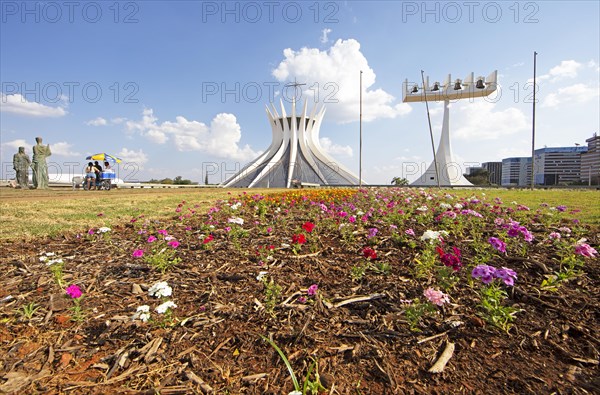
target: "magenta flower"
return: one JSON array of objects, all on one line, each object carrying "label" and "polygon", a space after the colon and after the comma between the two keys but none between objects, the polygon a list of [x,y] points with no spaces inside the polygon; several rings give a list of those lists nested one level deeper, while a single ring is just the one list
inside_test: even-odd
[{"label": "magenta flower", "polygon": [[169,234],[168,233],[166,230],[162,229],[160,230],[159,230],[156,232],[165,236]]},{"label": "magenta flower", "polygon": [[65,291],[67,295],[73,299],[76,299],[81,297],[82,296],[82,292],[80,288],[76,285],[72,284],[73,285],[68,286]]},{"label": "magenta flower", "polygon": [[172,240],[168,242],[168,245],[175,249],[179,247],[178,246],[181,244],[176,240]]},{"label": "magenta flower", "polygon": [[316,295],[318,289],[318,285],[317,284],[313,284],[308,288],[307,293],[309,296],[313,296]]},{"label": "magenta flower", "polygon": [[597,253],[597,252],[594,248],[589,245],[585,243],[580,243],[576,245],[575,249],[575,253],[582,256],[587,257],[594,257]]},{"label": "magenta flower", "polygon": [[148,237],[147,242],[150,243],[151,243],[157,240],[158,239],[154,236],[152,235]]},{"label": "magenta flower", "polygon": [[450,253],[446,253],[442,248],[436,246],[436,250],[440,256],[440,259],[445,266],[450,267],[455,271],[459,271],[462,266],[461,260],[460,262],[461,255],[460,251],[457,247],[453,247],[454,254]]},{"label": "magenta flower", "polygon": [[411,236],[415,236],[415,233],[413,229],[409,228],[410,229],[405,230],[405,234]]},{"label": "magenta flower", "polygon": [[134,254],[132,254],[134,258],[139,258],[143,256],[144,255],[144,251],[141,249],[137,249],[132,253]]},{"label": "magenta flower", "polygon": [[556,232],[551,232],[548,237],[550,238],[548,239],[556,239],[560,240],[561,238],[561,237],[560,233]]},{"label": "magenta flower", "polygon": [[504,243],[501,239],[494,237],[490,237],[488,240],[489,243],[498,251],[504,253],[506,253],[506,243]]},{"label": "magenta flower", "polygon": [[447,294],[445,294],[441,291],[435,290],[434,289],[430,287],[430,288],[426,289],[423,294],[430,302],[438,306],[442,306],[444,304],[449,302],[449,298]]}]

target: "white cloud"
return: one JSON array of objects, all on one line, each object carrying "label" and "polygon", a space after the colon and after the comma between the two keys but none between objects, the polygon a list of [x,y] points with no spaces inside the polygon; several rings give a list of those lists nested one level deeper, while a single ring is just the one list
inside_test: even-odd
[{"label": "white cloud", "polygon": [[148,158],[141,148],[137,151],[128,149],[124,147],[116,156],[121,159],[125,163],[132,164],[136,164],[138,167],[138,169],[143,169],[143,165],[148,162]]},{"label": "white cloud", "polygon": [[323,150],[330,155],[338,157],[353,157],[353,151],[351,147],[347,145],[345,146],[334,144],[329,138],[325,137],[321,137],[319,140],[320,145]]},{"label": "white cloud", "polygon": [[[327,113],[335,120],[342,123],[358,121],[359,117],[360,97],[359,87],[360,71],[363,71],[362,77],[363,87],[363,120],[366,122],[381,118],[392,118],[408,114],[412,109],[408,103],[394,103],[397,98],[380,88],[374,88],[376,76],[373,70],[369,66],[367,60],[360,50],[360,43],[353,39],[343,40],[339,39],[326,52],[315,48],[302,48],[297,51],[288,48],[283,51],[285,59],[272,71],[272,75],[279,81],[283,81],[296,79],[301,83],[307,83],[305,89],[302,93],[309,101],[325,103],[328,109]],[[291,97],[291,93],[285,95]]]},{"label": "white cloud", "polygon": [[549,80],[551,82],[555,82],[565,78],[575,78],[579,69],[581,68],[582,64],[577,62],[574,60],[563,60],[560,64],[550,69],[550,71],[546,74],[536,77],[536,82],[540,82],[545,80]]},{"label": "white cloud", "polygon": [[175,122],[167,121],[159,124],[151,109],[144,109],[141,121],[126,121],[126,127],[129,132],[137,133],[158,144],[163,144],[170,140],[174,143],[178,151],[197,151],[213,155],[218,157],[236,160],[249,160],[254,158],[259,154],[246,145],[240,148],[239,143],[241,139],[241,128],[233,114],[221,113],[216,115],[212,120],[209,126],[199,121],[189,120],[182,116],[176,116]]},{"label": "white cloud", "polygon": [[328,35],[332,32],[332,29],[326,28],[321,31],[322,34],[320,38],[320,42],[324,44],[328,43],[329,41]]},{"label": "white cloud", "polygon": [[520,110],[513,107],[502,110],[495,110],[496,104],[483,101],[479,101],[472,103],[457,103],[452,107],[451,114],[451,135],[458,139],[475,141],[480,140],[494,140],[509,135],[521,132],[528,129],[530,125],[524,113]]},{"label": "white cloud", "polygon": [[562,103],[582,103],[596,99],[600,94],[600,89],[598,86],[594,87],[579,83],[574,85],[558,89],[557,91],[547,95],[541,105],[543,107],[555,107]]},{"label": "white cloud", "polygon": [[34,117],[61,117],[66,115],[67,111],[62,107],[53,107],[34,102],[27,101],[27,99],[20,94],[15,94],[7,95],[3,93],[0,93],[0,111],[20,115]]},{"label": "white cloud", "polygon": [[107,125],[107,120],[101,117],[98,117],[94,119],[86,122],[86,125],[93,126],[103,126]]},{"label": "white cloud", "polygon": [[57,143],[50,143],[50,148],[53,156],[54,155],[72,157],[79,157],[83,155],[78,152],[72,150],[73,145],[69,143],[65,142],[59,142]]},{"label": "white cloud", "polygon": [[116,124],[120,124],[126,121],[127,120],[126,118],[118,117],[117,118],[113,118],[111,119],[111,123]]},{"label": "white cloud", "polygon": [[7,150],[9,149],[15,153],[17,152],[19,147],[25,147],[25,151],[28,153],[31,153],[32,147],[32,145],[27,143],[24,139],[17,139],[12,141],[6,142],[1,144],[1,147],[2,151]]}]

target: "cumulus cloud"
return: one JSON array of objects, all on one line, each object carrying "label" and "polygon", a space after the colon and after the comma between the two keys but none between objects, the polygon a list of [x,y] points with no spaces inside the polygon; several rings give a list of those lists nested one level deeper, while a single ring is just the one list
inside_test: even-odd
[{"label": "cumulus cloud", "polygon": [[209,125],[199,121],[189,120],[182,116],[177,116],[174,122],[170,121],[159,123],[157,117],[155,117],[152,109],[144,109],[141,120],[135,121],[130,120],[125,122],[127,130],[132,133],[137,133],[158,144],[163,144],[171,140],[178,151],[197,151],[213,155],[222,158],[237,160],[250,160],[259,155],[247,145],[240,147],[239,142],[241,138],[241,128],[233,114],[223,113],[218,114],[214,117]]},{"label": "cumulus cloud", "polygon": [[560,64],[550,69],[548,73],[536,77],[536,82],[540,82],[545,80],[549,80],[551,82],[555,82],[567,78],[576,78],[578,71],[582,66],[582,64],[574,60],[563,60]]},{"label": "cumulus cloud", "polygon": [[7,95],[3,93],[0,93],[0,111],[24,116],[35,117],[61,117],[66,115],[67,111],[62,107],[54,107],[48,106],[35,102],[28,101],[27,99],[20,94],[15,94]]},{"label": "cumulus cloud", "polygon": [[343,40],[339,39],[325,52],[315,48],[302,48],[297,51],[288,48],[283,51],[284,59],[271,73],[278,81],[295,80],[307,84],[304,88],[303,97],[312,102],[326,103],[328,115],[340,123],[358,121],[360,101],[359,82],[360,71],[362,70],[363,92],[363,120],[367,122],[382,118],[392,118],[408,114],[413,108],[407,103],[396,103],[396,98],[382,89],[374,87],[376,78],[375,72],[369,66],[367,60],[360,50],[360,43],[353,39]]},{"label": "cumulus cloud", "polygon": [[116,156],[121,159],[125,163],[132,164],[136,164],[138,167],[138,169],[143,169],[144,164],[148,162],[148,158],[141,148],[137,151],[128,149],[124,147]]},{"label": "cumulus cloud", "polygon": [[353,152],[352,148],[348,145],[344,146],[333,143],[329,138],[325,137],[320,137],[319,142],[321,147],[327,154],[338,157],[353,157]]},{"label": "cumulus cloud", "polygon": [[593,87],[580,83],[574,85],[558,89],[557,91],[546,95],[541,105],[543,107],[555,107],[562,103],[582,103],[593,100],[600,96],[600,90],[597,86]]},{"label": "cumulus cloud", "polygon": [[[53,156],[56,155],[60,156],[75,157],[79,157],[83,155],[78,152],[72,150],[73,145],[69,143],[65,142],[58,142],[56,143],[50,143],[50,148]],[[46,144],[45,140],[43,144]]]},{"label": "cumulus cloud", "polygon": [[524,113],[520,110],[513,107],[502,110],[495,110],[496,104],[483,101],[476,101],[478,102],[462,104],[458,103],[453,106],[451,112],[451,135],[458,139],[475,141],[476,140],[494,140],[509,135],[521,132],[530,128],[530,124]]},{"label": "cumulus cloud", "polygon": [[108,124],[107,120],[101,117],[98,117],[96,118],[86,122],[86,125],[93,126],[104,126]]},{"label": "cumulus cloud", "polygon": [[33,145],[28,143],[23,139],[17,139],[15,140],[6,142],[1,144],[1,148],[3,151],[6,150],[11,150],[17,152],[19,147],[25,147],[26,152],[31,152],[32,146]]}]

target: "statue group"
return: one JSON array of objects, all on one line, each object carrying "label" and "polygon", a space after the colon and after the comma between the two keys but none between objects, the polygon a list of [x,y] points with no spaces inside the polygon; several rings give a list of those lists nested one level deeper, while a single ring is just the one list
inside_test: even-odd
[{"label": "statue group", "polygon": [[34,189],[48,189],[48,168],[46,160],[47,157],[51,156],[50,145],[42,145],[42,137],[36,137],[36,144],[33,148],[33,157],[31,161],[25,151],[25,147],[19,147],[18,152],[13,157],[13,168],[16,173],[16,185],[22,189],[29,189],[28,176],[30,166],[33,172],[32,177]]}]

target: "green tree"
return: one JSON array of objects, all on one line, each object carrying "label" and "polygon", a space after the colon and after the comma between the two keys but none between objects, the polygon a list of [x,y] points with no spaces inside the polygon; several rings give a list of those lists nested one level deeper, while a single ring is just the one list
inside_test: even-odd
[{"label": "green tree", "polygon": [[407,179],[402,177],[394,177],[391,182],[392,185],[401,186],[405,186],[409,185],[409,183]]}]

